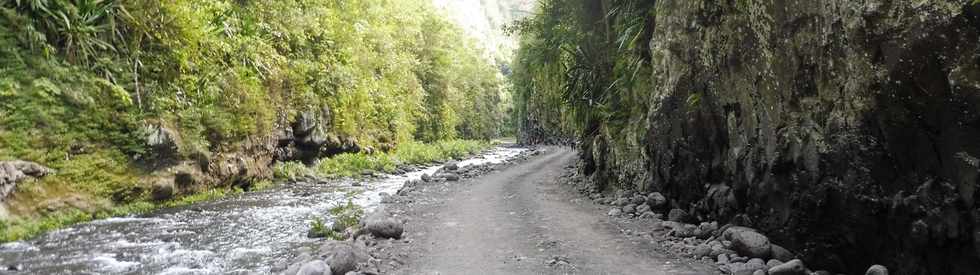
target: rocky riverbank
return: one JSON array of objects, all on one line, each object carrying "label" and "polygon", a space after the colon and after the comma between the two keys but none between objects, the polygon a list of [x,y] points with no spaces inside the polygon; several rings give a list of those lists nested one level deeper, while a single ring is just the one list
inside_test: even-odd
[{"label": "rocky riverbank", "polygon": [[[624,223],[642,223],[641,231],[624,231],[629,235],[638,235],[648,237],[673,254],[715,264],[722,274],[753,275],[819,275],[844,274],[821,269],[821,266],[809,266],[801,259],[802,253],[791,251],[776,243],[759,230],[746,226],[738,219],[732,219],[732,223],[722,225],[717,221],[693,215],[684,210],[671,207],[671,200],[658,192],[645,192],[622,190],[607,194],[596,191],[595,184],[579,174],[580,167],[568,167],[561,180],[592,200],[596,203],[607,207],[609,219]],[[890,271],[883,265],[871,265],[864,274],[869,275],[887,275]]]}]

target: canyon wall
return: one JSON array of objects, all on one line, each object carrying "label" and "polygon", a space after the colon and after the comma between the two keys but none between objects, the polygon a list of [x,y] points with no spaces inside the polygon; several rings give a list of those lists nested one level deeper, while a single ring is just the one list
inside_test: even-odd
[{"label": "canyon wall", "polygon": [[658,1],[649,12],[650,85],[642,127],[609,129],[614,120],[596,122],[598,131],[582,131],[583,170],[598,182],[600,189],[630,188],[659,191],[670,197],[673,206],[694,212],[703,220],[718,220],[760,228],[776,241],[803,255],[809,266],[856,274],[873,264],[883,264],[902,274],[976,274],[980,268],[980,206],[976,204],[980,147],[980,5],[967,1],[797,1]]}]

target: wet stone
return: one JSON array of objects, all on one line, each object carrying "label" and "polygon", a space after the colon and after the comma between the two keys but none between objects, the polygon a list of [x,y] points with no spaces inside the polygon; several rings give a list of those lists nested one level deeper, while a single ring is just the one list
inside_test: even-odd
[{"label": "wet stone", "polygon": [[316,260],[307,263],[302,266],[296,274],[299,275],[332,275],[330,268],[324,261],[320,260]]},{"label": "wet stone", "polygon": [[889,273],[888,269],[884,266],[880,265],[873,265],[866,271],[865,275],[888,275]]},{"label": "wet stone", "polygon": [[774,267],[770,268],[768,272],[771,275],[806,275],[806,269],[802,261],[798,259],[795,259],[790,261]]},{"label": "wet stone", "polygon": [[632,214],[636,213],[635,205],[633,204],[629,204],[625,206],[624,206],[622,210],[624,213],[628,214]]},{"label": "wet stone", "polygon": [[610,210],[607,214],[609,216],[619,216],[623,214],[622,210],[621,209],[617,207]]},{"label": "wet stone", "polygon": [[668,215],[668,220],[670,221],[679,222],[683,222],[687,220],[688,218],[688,213],[683,210],[675,208],[670,211]]}]

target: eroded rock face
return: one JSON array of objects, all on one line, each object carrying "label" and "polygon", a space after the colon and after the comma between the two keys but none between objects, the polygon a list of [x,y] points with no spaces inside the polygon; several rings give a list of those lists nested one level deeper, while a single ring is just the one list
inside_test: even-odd
[{"label": "eroded rock face", "polygon": [[[644,133],[631,142],[613,142],[612,134],[591,130],[582,140],[583,172],[599,180],[600,189],[610,184],[662,192],[674,208],[695,210],[694,216],[727,222],[737,217],[792,251],[806,251],[803,260],[814,267],[859,274],[872,264],[881,263],[910,274],[976,274],[980,269],[980,210],[977,203],[980,148],[980,6],[965,0],[913,1],[705,1],[657,1],[650,14],[653,28],[649,44],[652,73]],[[630,153],[632,144],[643,144],[642,153]]]},{"label": "eroded rock face", "polygon": [[0,202],[4,201],[8,195],[14,191],[17,183],[30,178],[41,178],[55,171],[36,163],[32,162],[17,160],[13,161],[0,161]]},{"label": "eroded rock face", "polygon": [[328,108],[324,108],[318,111],[308,111],[299,113],[289,127],[281,129],[277,136],[276,159],[281,160],[299,160],[309,163],[323,157],[349,152],[374,151],[370,148],[362,148],[355,138],[339,136],[331,132],[332,128],[332,111]]}]

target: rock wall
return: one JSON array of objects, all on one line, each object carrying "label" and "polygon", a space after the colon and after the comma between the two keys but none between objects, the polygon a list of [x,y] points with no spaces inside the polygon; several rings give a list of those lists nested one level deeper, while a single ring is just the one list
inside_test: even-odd
[{"label": "rock wall", "polygon": [[585,165],[599,175],[605,170],[638,171],[637,188],[663,192],[675,207],[683,208],[705,220],[740,223],[762,229],[777,242],[804,255],[809,266],[857,275],[873,264],[884,264],[897,274],[980,274],[980,206],[976,203],[980,160],[980,6],[969,1],[794,0],[780,1],[699,1],[659,1],[651,13],[653,34],[649,44],[653,71],[646,131],[637,141],[644,146],[642,168],[615,167],[616,161],[605,161],[618,147],[601,136],[585,137],[583,144]]},{"label": "rock wall", "polygon": [[[15,190],[17,183],[30,178],[40,178],[45,176],[54,172],[53,170],[33,162],[16,160],[14,161],[0,161],[0,203],[5,202],[6,197]],[[0,217],[6,216],[1,214],[0,213]]]}]

